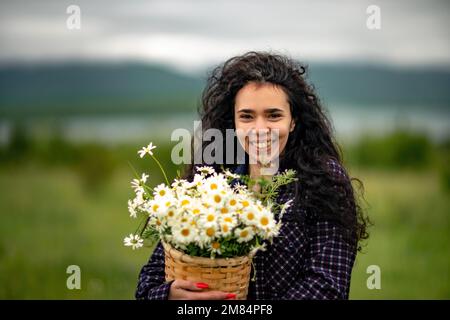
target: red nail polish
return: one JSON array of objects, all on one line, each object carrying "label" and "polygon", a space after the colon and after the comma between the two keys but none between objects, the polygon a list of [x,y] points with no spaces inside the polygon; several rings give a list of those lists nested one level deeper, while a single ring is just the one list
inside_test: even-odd
[{"label": "red nail polish", "polygon": [[208,284],[200,282],[196,283],[196,285],[198,288],[205,289],[209,287]]},{"label": "red nail polish", "polygon": [[236,298],[236,294],[234,293],[231,293],[227,294],[227,295],[225,299],[235,299]]}]

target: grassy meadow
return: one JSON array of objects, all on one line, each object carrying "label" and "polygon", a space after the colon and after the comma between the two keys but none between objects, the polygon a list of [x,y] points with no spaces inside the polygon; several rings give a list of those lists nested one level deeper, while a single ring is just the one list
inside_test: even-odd
[{"label": "grassy meadow", "polygon": [[[137,160],[136,147],[109,149],[92,146],[75,148],[54,141],[44,147],[15,139],[17,152],[4,151],[1,155],[0,176],[0,299],[133,299],[139,270],[151,254],[151,247],[135,251],[122,246],[122,238],[137,228],[136,221],[128,217],[126,201],[133,193],[128,185],[134,174],[127,162],[131,162],[138,171],[145,170],[150,173],[151,184],[162,180],[151,160]],[[365,188],[365,207],[374,225],[370,230],[370,239],[358,257],[354,268],[350,295],[350,299],[450,299],[450,230],[448,172],[437,165],[390,167],[385,164],[360,165],[357,151],[352,151],[348,166],[350,174],[362,180]],[[81,290],[68,290],[66,286],[68,265],[78,265],[81,269]],[[365,272],[369,265],[378,265],[381,269],[381,290],[369,290],[365,284],[369,275]],[[159,149],[160,155],[167,155],[161,162],[169,164],[170,145]],[[60,154],[59,160],[48,161],[47,154]],[[173,166],[169,168],[172,178],[175,171]]]}]

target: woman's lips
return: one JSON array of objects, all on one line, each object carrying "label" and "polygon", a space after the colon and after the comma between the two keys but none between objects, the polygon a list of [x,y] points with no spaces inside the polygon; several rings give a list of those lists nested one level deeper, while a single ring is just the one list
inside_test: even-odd
[{"label": "woman's lips", "polygon": [[274,141],[263,141],[265,142],[260,141],[256,141],[250,142],[249,148],[249,152],[254,154],[258,156],[270,156],[272,153],[272,149],[277,147],[276,146],[276,140],[272,140]]}]

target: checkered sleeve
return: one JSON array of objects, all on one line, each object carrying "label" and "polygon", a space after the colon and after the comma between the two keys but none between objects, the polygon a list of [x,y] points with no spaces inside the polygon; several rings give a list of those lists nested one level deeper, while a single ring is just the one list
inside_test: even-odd
[{"label": "checkered sleeve", "polygon": [[314,299],[348,299],[351,274],[355,257],[355,249],[346,242],[331,223],[323,221],[312,225],[309,233],[310,241],[309,249],[306,255],[306,261],[303,274],[296,283],[289,288],[281,299],[285,300]]},{"label": "checkered sleeve", "polygon": [[135,295],[136,299],[143,300],[167,300],[169,294],[171,282],[165,282],[165,273],[164,250],[160,241],[152,254],[148,263],[144,265],[140,273],[137,289]]}]

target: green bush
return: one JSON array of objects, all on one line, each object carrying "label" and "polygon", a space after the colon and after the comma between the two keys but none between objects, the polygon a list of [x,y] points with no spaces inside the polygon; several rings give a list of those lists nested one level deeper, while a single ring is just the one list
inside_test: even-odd
[{"label": "green bush", "polygon": [[352,148],[351,155],[352,162],[361,167],[396,168],[404,168],[423,169],[431,166],[433,163],[435,148],[429,138],[424,134],[399,130],[397,130],[383,137],[365,136]]}]

